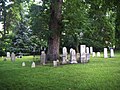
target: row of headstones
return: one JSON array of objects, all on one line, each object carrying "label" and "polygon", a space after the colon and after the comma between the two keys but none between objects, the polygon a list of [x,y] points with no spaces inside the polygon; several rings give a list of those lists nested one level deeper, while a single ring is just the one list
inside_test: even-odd
[{"label": "row of headstones", "polygon": [[[92,53],[93,55],[94,56],[95,56],[95,52],[93,52],[93,47],[90,47],[90,51],[89,53],[89,47],[86,47],[86,45],[81,45],[80,48],[80,54],[78,54],[78,56],[80,60],[81,63],[85,63],[89,61],[90,59],[90,53]],[[70,50],[70,60],[68,60],[67,53],[68,55],[67,50],[67,48],[65,47],[63,47],[63,48],[62,52],[63,50],[62,57],[62,64],[71,63],[71,64],[75,63],[73,64],[78,63],[77,60],[77,56],[76,52],[72,47]],[[46,55],[44,51],[42,51],[41,54],[40,58],[41,62],[41,64],[45,65],[46,63]],[[107,48],[104,48],[104,58],[105,58],[109,57],[107,55]],[[53,61],[53,66],[56,66],[60,63],[59,60],[55,60],[57,61]],[[113,49],[110,49],[111,53],[111,56],[114,57],[114,53]],[[35,62],[33,62],[31,66],[31,67],[35,67]],[[97,52],[97,56],[100,57],[100,52]],[[23,62],[22,66],[23,66],[26,64]]]},{"label": "row of headstones", "polygon": [[[102,57],[107,58],[108,58],[108,52],[107,48],[104,48],[104,56]],[[114,57],[115,56],[114,53],[114,49],[112,47],[110,50],[110,57]],[[92,57],[95,57],[96,55],[96,53],[94,52],[92,52]],[[97,52],[97,57],[100,57],[100,52]]]},{"label": "row of headstones", "polygon": [[[88,62],[90,58],[90,54],[87,49],[89,48],[85,46],[87,45],[81,45],[80,48],[80,53],[76,54],[76,53],[75,49],[71,48],[70,51],[70,62],[71,64],[75,63],[73,64],[78,63],[77,61],[77,57],[79,57],[79,62],[84,63]],[[67,48],[65,47],[64,46],[62,52],[63,50],[62,60],[62,64],[65,64],[69,61],[67,57]]]},{"label": "row of headstones", "polygon": [[7,58],[11,58],[11,61],[15,61],[16,57],[13,51],[10,55],[10,52],[7,52]]},{"label": "row of headstones", "polygon": [[[88,47],[86,49],[86,45],[81,45],[80,48],[80,54],[76,54],[76,53],[75,49],[71,48],[70,51],[70,60],[68,60],[68,55],[67,48],[65,47],[63,47],[62,52],[62,64],[66,64],[69,63],[74,64],[78,63],[78,61],[82,63],[85,63],[89,61],[90,57],[90,53],[86,50]],[[41,52],[40,61],[41,59],[41,64],[45,65],[46,61],[46,55],[44,51]],[[55,60],[54,62],[53,60],[53,65],[56,66],[60,63],[59,60]],[[77,57],[79,57],[79,60],[77,60]],[[87,52],[86,53],[86,51],[87,51]]]},{"label": "row of headstones", "polygon": [[[78,63],[77,60],[77,55],[75,49],[71,48],[70,51],[70,60],[68,60],[68,58],[67,54],[68,56],[67,49],[66,47],[63,47],[63,48],[62,52],[63,50],[62,55],[62,64],[66,64],[69,63],[74,64]],[[78,57],[81,57],[79,58],[81,62],[81,63],[85,63],[89,61],[90,57],[90,54],[87,52],[86,54],[86,45],[81,45],[80,48],[80,53],[82,54],[78,54]],[[41,62],[41,64],[45,65],[46,63],[46,55],[44,51],[42,51],[41,54],[40,58]],[[57,61],[53,61],[53,66],[58,66],[58,64],[60,64],[59,60],[55,60]],[[31,67],[34,68],[35,66],[35,62],[32,62]],[[24,63],[23,61],[22,66],[25,66],[25,62]]]},{"label": "row of headstones", "polygon": [[[32,62],[31,67],[31,68],[35,68],[36,64],[35,66],[35,62]],[[26,63],[24,62],[22,62],[22,66],[25,67],[26,65]]]}]

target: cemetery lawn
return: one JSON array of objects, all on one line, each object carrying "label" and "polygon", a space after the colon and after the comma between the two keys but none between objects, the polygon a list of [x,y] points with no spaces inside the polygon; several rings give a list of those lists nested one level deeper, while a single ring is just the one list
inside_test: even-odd
[{"label": "cemetery lawn", "polygon": [[[11,60],[3,61],[3,58],[0,58],[0,90],[120,90],[120,55],[118,52],[115,57],[116,58],[111,58],[105,59],[102,57],[97,58],[99,57],[92,58],[91,56],[90,62],[85,64],[76,64],[62,65],[58,67],[54,67],[50,64],[46,65],[47,66],[37,65],[39,64],[39,60],[36,64],[37,64],[36,68],[31,68],[31,63],[33,59],[33,57],[31,56],[25,56],[21,59],[18,59],[14,62],[9,61]],[[21,66],[21,64],[24,60],[26,62],[26,66],[24,67]]]}]

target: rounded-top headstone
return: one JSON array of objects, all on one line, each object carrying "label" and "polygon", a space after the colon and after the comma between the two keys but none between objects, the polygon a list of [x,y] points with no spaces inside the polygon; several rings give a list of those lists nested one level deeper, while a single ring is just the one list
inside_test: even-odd
[{"label": "rounded-top headstone", "polygon": [[108,48],[104,48],[104,58],[108,58],[107,49]]},{"label": "rounded-top headstone", "polygon": [[31,68],[35,68],[35,62],[32,62]]},{"label": "rounded-top headstone", "polygon": [[25,62],[22,62],[22,66],[24,67],[25,66]]}]

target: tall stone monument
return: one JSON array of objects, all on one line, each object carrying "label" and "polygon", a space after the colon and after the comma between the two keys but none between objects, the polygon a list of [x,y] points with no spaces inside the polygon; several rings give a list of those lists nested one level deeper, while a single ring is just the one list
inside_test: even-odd
[{"label": "tall stone monument", "polygon": [[104,48],[104,58],[108,58],[107,48]]},{"label": "tall stone monument", "polygon": [[45,51],[42,51],[40,57],[41,64],[45,65],[46,61],[46,56]]},{"label": "tall stone monument", "polygon": [[15,62],[13,61],[15,61],[15,56],[14,52],[12,52],[11,57],[11,61]]},{"label": "tall stone monument", "polygon": [[65,47],[63,47],[62,54],[63,52],[62,59],[62,64],[66,64],[68,60],[67,57],[67,48]]}]

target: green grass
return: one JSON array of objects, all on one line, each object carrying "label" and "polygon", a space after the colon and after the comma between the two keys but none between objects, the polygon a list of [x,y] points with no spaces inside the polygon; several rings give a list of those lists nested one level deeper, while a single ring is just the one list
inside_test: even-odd
[{"label": "green grass", "polygon": [[[89,63],[83,64],[76,64],[62,65],[58,67],[54,67],[51,65],[50,64],[45,66],[39,65],[36,66],[36,68],[31,68],[30,66],[33,59],[33,57],[31,56],[26,56],[21,59],[18,59],[14,62],[9,61],[11,60],[3,61],[2,57],[1,59],[0,57],[0,90],[120,90],[120,56],[118,52],[115,57],[116,58],[112,58],[104,59],[103,57],[97,58],[99,57],[92,58],[91,56],[91,59]],[[24,60],[26,63],[26,67],[22,67],[21,64]]]}]

